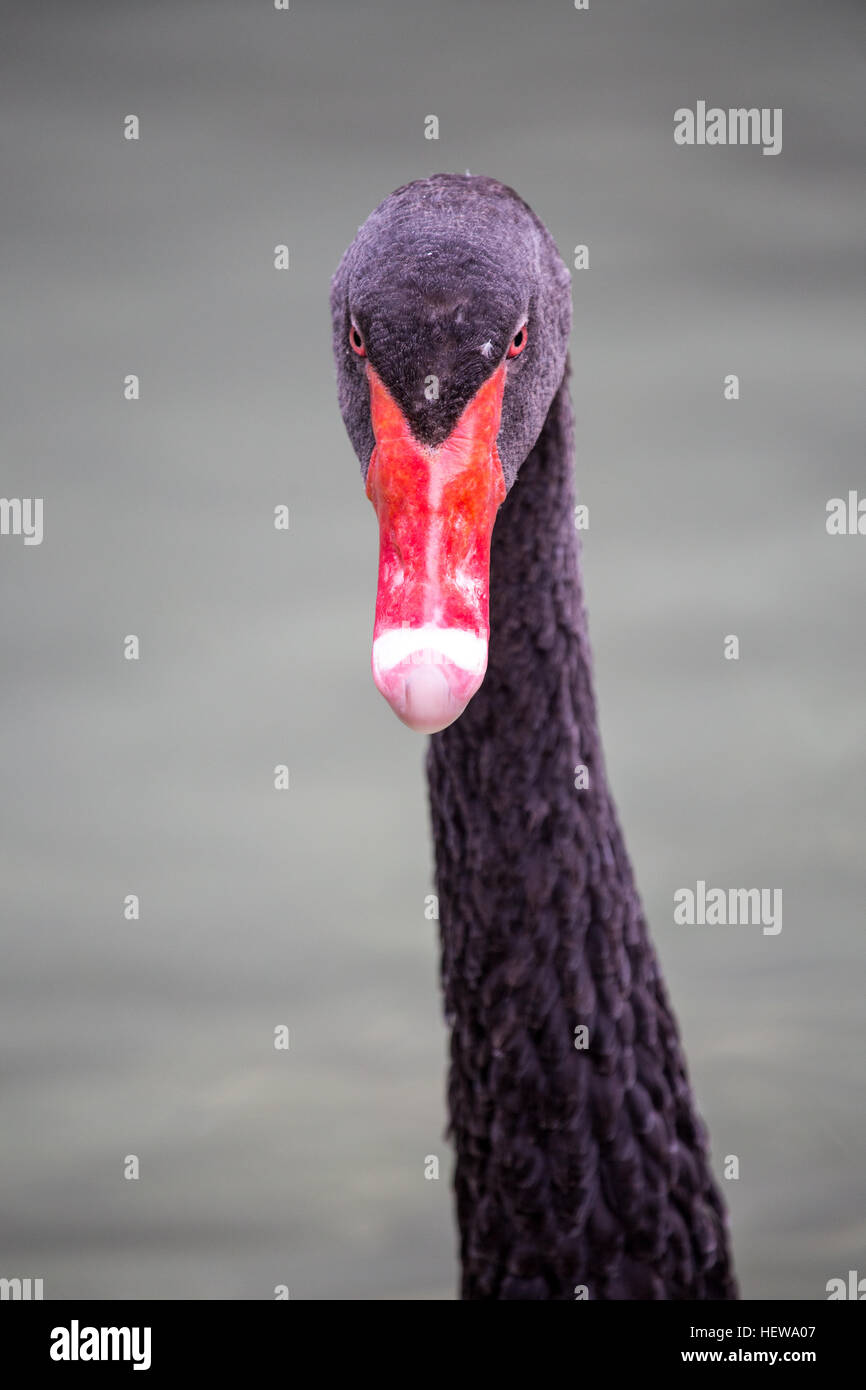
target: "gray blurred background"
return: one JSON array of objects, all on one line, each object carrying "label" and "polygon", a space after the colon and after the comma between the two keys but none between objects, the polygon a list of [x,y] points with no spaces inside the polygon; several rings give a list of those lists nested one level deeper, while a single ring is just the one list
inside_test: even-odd
[{"label": "gray blurred background", "polygon": [[[329,277],[358,224],[394,186],[439,170],[492,174],[517,188],[547,224],[569,264],[577,242],[590,246],[590,269],[574,274],[578,489],[591,511],[583,558],[610,775],[717,1160],[738,1154],[741,1179],[725,1184],[744,1296],[823,1299],[828,1278],[866,1269],[863,1028],[864,942],[863,576],[866,538],[827,537],[826,499],[866,485],[862,461],[862,16],[848,3],[601,4],[378,0],[293,0],[288,15],[260,3],[85,3],[6,6],[2,87],[2,496],[45,497],[42,547],[0,537],[2,579],[0,1276],[44,1277],[46,1298],[270,1298],[280,1282],[298,1299],[453,1299],[457,1287],[435,924],[423,916],[431,879],[422,742],[395,720],[369,678],[377,531],[336,406],[327,303]],[[672,893],[696,882],[784,889],[784,930],[674,927]],[[783,150],[675,147],[672,112],[697,103],[783,107]],[[141,894],[141,922],[123,920],[125,894]],[[140,374],[142,400],[124,402],[123,377]],[[722,660],[725,634],[740,636],[740,662]],[[122,660],[126,634],[141,637],[141,661]],[[278,502],[292,508],[288,535],[271,524]],[[741,401],[723,400],[722,380],[740,374]],[[141,141],[123,140],[125,114],[140,116]],[[291,1027],[291,1052],[274,1051],[273,1028]],[[278,762],[290,765],[291,791],[271,787]],[[291,247],[290,272],[272,269],[278,242]],[[140,1156],[140,1181],[123,1180],[124,1155]],[[441,1181],[424,1180],[426,1154],[441,1157]],[[439,143],[424,140],[425,115],[440,116]]]}]

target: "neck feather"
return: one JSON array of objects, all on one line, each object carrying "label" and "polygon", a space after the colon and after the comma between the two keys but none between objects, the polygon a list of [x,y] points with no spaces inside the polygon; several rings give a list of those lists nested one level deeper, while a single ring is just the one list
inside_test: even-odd
[{"label": "neck feather", "polygon": [[574,514],[571,407],[564,379],[540,436],[496,518],[491,557],[491,642],[486,680],[459,720],[429,742],[428,774],[436,856],[446,1018],[452,1028],[449,1103],[457,1159],[455,1181],[462,1250],[464,1299],[722,1298],[735,1296],[722,1205],[710,1174],[704,1130],[695,1111],[676,1029],[651,945],[604,772],[579,571]]}]

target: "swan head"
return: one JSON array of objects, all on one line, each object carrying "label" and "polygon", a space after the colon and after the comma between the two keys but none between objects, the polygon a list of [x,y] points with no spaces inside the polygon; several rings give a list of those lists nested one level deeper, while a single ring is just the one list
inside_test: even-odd
[{"label": "swan head", "polygon": [[489,178],[440,174],[396,190],[369,217],[344,255],[331,286],[331,311],[340,408],[379,524],[379,571],[372,655],[373,680],[400,719],[418,732],[436,733],[458,718],[485,678],[489,632],[490,539],[498,510],[537,439],[565,369],[571,317],[571,279],[546,229],[514,191]]}]

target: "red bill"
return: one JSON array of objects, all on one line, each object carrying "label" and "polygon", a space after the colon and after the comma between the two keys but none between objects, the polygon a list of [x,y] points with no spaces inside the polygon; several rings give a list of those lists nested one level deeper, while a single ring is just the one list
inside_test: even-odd
[{"label": "red bill", "polygon": [[380,535],[379,573],[372,655],[373,680],[400,719],[412,729],[426,733],[439,732],[458,717],[482,683],[486,669],[489,634],[489,576],[491,536],[496,513],[507,491],[496,446],[506,370],[504,362],[467,404],[450,435],[436,447],[417,442],[399,405],[367,362],[374,444],[365,487],[378,516]]}]

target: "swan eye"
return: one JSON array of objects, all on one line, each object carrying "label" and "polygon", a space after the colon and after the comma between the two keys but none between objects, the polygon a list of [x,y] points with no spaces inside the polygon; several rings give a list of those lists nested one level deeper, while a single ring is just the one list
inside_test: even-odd
[{"label": "swan eye", "polygon": [[352,349],[358,356],[362,357],[366,356],[366,350],[363,338],[356,326],[352,324],[350,330],[350,345]]},{"label": "swan eye", "polygon": [[507,353],[507,358],[513,358],[519,355],[523,350],[526,344],[527,338],[527,328],[524,324],[516,333],[509,346]]}]

